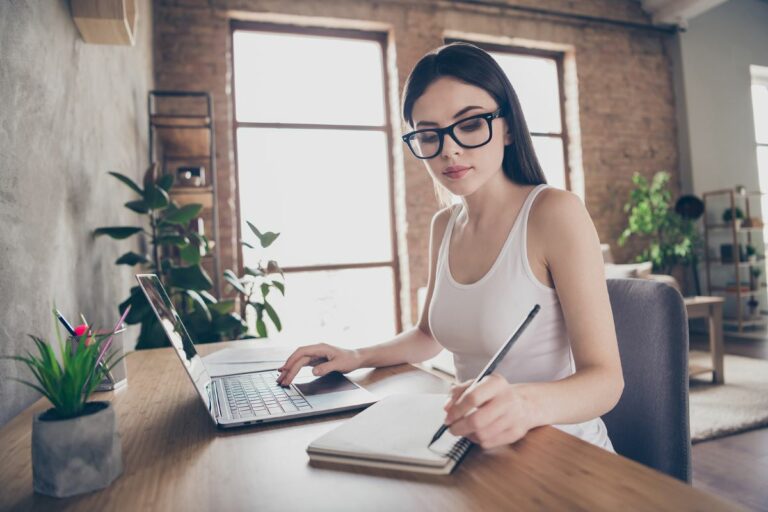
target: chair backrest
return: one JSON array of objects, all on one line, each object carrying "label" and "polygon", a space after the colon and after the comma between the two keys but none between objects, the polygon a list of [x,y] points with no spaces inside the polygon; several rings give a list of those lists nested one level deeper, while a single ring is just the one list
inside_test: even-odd
[{"label": "chair backrest", "polygon": [[690,482],[690,442],[688,396],[688,326],[685,305],[679,292],[666,284],[642,279],[608,279],[607,285],[614,318],[625,384],[623,394],[615,408],[603,416],[610,438],[617,453],[684,481]]}]

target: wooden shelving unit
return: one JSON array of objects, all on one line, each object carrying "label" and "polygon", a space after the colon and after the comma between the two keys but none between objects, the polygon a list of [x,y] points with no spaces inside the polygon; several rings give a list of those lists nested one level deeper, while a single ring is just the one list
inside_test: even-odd
[{"label": "wooden shelving unit", "polygon": [[[706,192],[702,195],[704,204],[704,225],[705,263],[708,295],[721,295],[736,301],[736,317],[724,317],[723,322],[725,326],[735,327],[739,333],[744,332],[745,328],[763,327],[768,326],[768,319],[760,308],[754,317],[747,317],[745,300],[758,295],[763,298],[766,289],[765,276],[765,257],[759,257],[743,262],[741,258],[741,247],[751,245],[765,252],[765,244],[762,236],[764,229],[763,225],[753,226],[741,226],[746,219],[755,219],[762,223],[759,214],[761,210],[757,208],[756,215],[752,215],[750,200],[759,200],[767,194],[758,192],[739,194],[733,188]],[[729,233],[733,256],[732,261],[724,261],[719,257],[712,256],[710,245],[712,238],[723,232]],[[734,284],[713,283],[713,274],[715,268],[723,269],[725,267],[731,267]],[[737,207],[744,213],[745,219],[735,219],[731,223],[713,222],[712,213],[719,220],[723,212],[729,208],[733,213]],[[751,276],[753,268],[758,268],[762,271],[756,281]],[[721,203],[716,211],[715,202]]]},{"label": "wooden shelving unit", "polygon": [[220,277],[222,273],[220,257],[219,243],[217,184],[213,106],[211,95],[207,92],[155,90],[149,92],[148,105],[149,129],[149,158],[151,162],[158,162],[163,173],[176,175],[178,169],[182,167],[204,167],[201,186],[187,186],[176,183],[170,190],[171,199],[181,206],[195,203],[203,205],[202,216],[205,234],[212,243],[212,253],[203,259],[203,266],[213,279],[215,296],[220,297],[221,288]]}]

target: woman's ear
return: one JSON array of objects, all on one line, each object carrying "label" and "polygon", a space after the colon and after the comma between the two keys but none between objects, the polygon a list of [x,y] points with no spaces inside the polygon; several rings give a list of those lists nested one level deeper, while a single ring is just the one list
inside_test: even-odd
[{"label": "woman's ear", "polygon": [[512,136],[509,130],[508,129],[505,133],[504,138],[504,145],[507,146],[512,145],[513,143]]}]

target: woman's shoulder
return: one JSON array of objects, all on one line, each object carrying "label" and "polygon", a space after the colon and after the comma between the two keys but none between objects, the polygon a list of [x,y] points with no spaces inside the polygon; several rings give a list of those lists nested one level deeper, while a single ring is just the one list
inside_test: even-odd
[{"label": "woman's shoulder", "polygon": [[433,236],[439,236],[443,234],[452,215],[459,205],[452,205],[443,208],[433,215],[431,226],[431,231]]},{"label": "woman's shoulder", "polygon": [[546,187],[538,195],[531,208],[528,223],[529,229],[538,235],[548,239],[558,240],[564,237],[570,238],[586,229],[594,229],[593,223],[581,198],[572,192],[553,187]]}]

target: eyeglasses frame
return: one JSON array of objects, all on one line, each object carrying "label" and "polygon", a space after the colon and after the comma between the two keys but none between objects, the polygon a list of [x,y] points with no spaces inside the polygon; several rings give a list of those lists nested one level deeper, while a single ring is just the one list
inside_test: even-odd
[{"label": "eyeglasses frame", "polygon": [[[492,140],[493,134],[492,121],[497,118],[503,117],[503,108],[500,108],[493,112],[474,115],[457,121],[449,126],[442,128],[427,128],[410,132],[402,136],[402,139],[409,148],[414,156],[419,159],[431,159],[437,157],[442,151],[446,134],[450,136],[460,147],[467,149],[472,149],[484,146]],[[459,141],[454,132],[454,128],[458,125],[466,121],[480,118],[487,120],[489,131],[489,138],[484,142],[477,145],[466,145]],[[439,137],[439,142],[437,150],[432,156],[419,156],[411,145],[411,140],[416,134],[425,132],[437,132]]]}]

